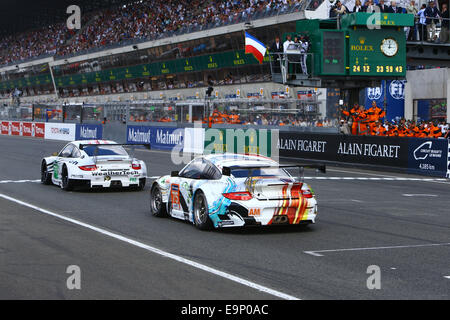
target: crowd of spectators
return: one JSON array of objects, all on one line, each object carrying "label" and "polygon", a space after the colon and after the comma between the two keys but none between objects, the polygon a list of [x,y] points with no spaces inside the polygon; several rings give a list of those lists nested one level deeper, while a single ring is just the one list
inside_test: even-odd
[{"label": "crowd of spectators", "polygon": [[[419,8],[416,4],[416,0],[411,0],[404,8],[397,5],[397,2],[393,0],[388,4],[383,0],[366,0],[363,2],[360,0],[356,0],[354,6],[351,10],[343,4],[340,0],[337,0],[335,4],[330,8],[329,14],[330,18],[337,18],[349,13],[358,12],[366,12],[371,13],[375,12],[388,13],[402,13],[413,14],[415,17],[415,23],[413,27],[404,27],[406,37],[408,41],[423,41],[443,43],[448,43],[450,39],[449,30],[449,13],[447,4],[443,3],[441,9],[437,8],[436,2],[433,0],[428,1],[428,4],[424,4]],[[438,26],[440,26],[439,37],[437,33]]]},{"label": "crowd of spectators", "polygon": [[[266,126],[276,126],[281,127],[285,126],[304,127],[337,127],[337,120],[326,119],[321,119],[317,116],[308,116],[297,114],[286,114],[275,112],[252,113],[242,112],[238,110],[224,110],[222,111],[215,107],[210,117],[199,118],[194,116],[192,120],[195,121],[202,121],[203,124],[230,124],[243,125]],[[162,122],[176,122],[180,120],[173,108],[168,107],[173,111],[155,112],[143,112],[143,110],[139,110],[134,113],[130,111],[130,121],[139,122],[153,121]]]},{"label": "crowd of spectators", "polygon": [[82,30],[68,30],[66,24],[62,23],[32,31],[8,36],[0,39],[0,65],[21,60],[25,60],[47,54],[63,56],[94,48],[110,45],[133,39],[154,39],[167,33],[211,26],[217,26],[227,23],[233,23],[250,19],[257,13],[262,13],[276,12],[281,13],[291,7],[300,5],[304,0],[210,0],[206,1],[196,0],[140,0],[120,7],[108,9],[83,15]]},{"label": "crowd of spectators", "polygon": [[388,120],[384,120],[386,115],[385,111],[377,106],[373,101],[371,108],[366,110],[362,105],[355,104],[353,108],[349,110],[345,109],[342,110],[342,117],[340,121],[340,129],[341,133],[345,134],[373,136],[402,137],[429,138],[450,138],[450,125],[444,121],[433,120],[425,121],[413,121],[402,118],[396,121],[389,122]]}]

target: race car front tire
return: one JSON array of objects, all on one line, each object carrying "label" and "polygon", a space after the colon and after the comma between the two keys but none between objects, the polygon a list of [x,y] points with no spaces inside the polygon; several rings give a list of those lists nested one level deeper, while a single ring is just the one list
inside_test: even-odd
[{"label": "race car front tire", "polygon": [[194,223],[197,228],[201,230],[211,230],[213,226],[212,222],[209,216],[209,213],[207,200],[203,192],[202,191],[198,191],[195,195],[194,202]]},{"label": "race car front tire", "polygon": [[61,188],[66,191],[70,191],[73,190],[74,184],[73,180],[68,178],[68,171],[66,166],[64,166],[62,170],[61,179]]},{"label": "race car front tire", "polygon": [[47,165],[45,161],[43,161],[41,167],[41,183],[45,185],[49,185],[52,184],[51,175],[48,171]]},{"label": "race car front tire", "polygon": [[150,211],[153,216],[159,217],[163,217],[167,216],[167,214],[165,206],[162,200],[162,194],[160,189],[158,185],[154,185],[151,190],[150,195]]}]

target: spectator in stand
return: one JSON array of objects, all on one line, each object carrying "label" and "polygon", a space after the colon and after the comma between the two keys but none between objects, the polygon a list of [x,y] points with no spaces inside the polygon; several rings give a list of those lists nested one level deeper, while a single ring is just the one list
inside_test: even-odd
[{"label": "spectator in stand", "polygon": [[386,12],[389,13],[403,13],[403,9],[401,7],[397,6],[397,5],[396,1],[391,1],[391,4]]},{"label": "spectator in stand", "polygon": [[419,41],[423,41],[427,39],[426,32],[427,34],[427,26],[426,22],[427,20],[425,15],[426,5],[424,4],[422,4],[421,8],[418,12],[418,19],[419,19],[418,23]]},{"label": "spectator in stand", "polygon": [[189,0],[144,0],[132,3],[129,4],[83,15],[82,29],[76,33],[67,29],[65,23],[57,24],[37,30],[0,38],[0,64],[4,64],[36,57],[45,54],[58,55],[62,56],[94,48],[115,44],[132,39],[155,39],[164,35],[170,36],[175,32],[186,32],[190,30],[217,26],[227,23],[236,23],[245,19],[251,19],[252,15],[268,12],[286,12],[289,6],[298,7],[303,0],[219,0],[211,1]]},{"label": "spectator in stand", "polygon": [[445,3],[443,3],[442,6],[442,11],[441,18],[442,16],[441,25],[441,29],[439,37],[441,43],[448,43],[449,41],[449,16],[448,5]]},{"label": "spectator in stand", "polygon": [[292,41],[292,38],[290,34],[287,35],[287,39],[283,44],[283,52],[286,52],[289,46],[289,45],[294,43],[294,41]]},{"label": "spectator in stand", "polygon": [[337,1],[334,6],[331,7],[329,16],[331,17],[329,18],[335,17],[339,17],[350,12],[346,6],[342,4],[340,0],[337,0]]},{"label": "spectator in stand", "polygon": [[407,29],[407,40],[410,41],[415,41],[416,39],[416,28],[418,20],[417,17],[418,10],[415,4],[415,0],[411,0],[409,4],[406,7],[406,13],[409,14],[413,14],[415,18],[414,19],[414,26],[412,27],[406,27]]},{"label": "spectator in stand", "polygon": [[439,20],[441,14],[437,8],[436,9],[435,3],[434,1],[430,1],[424,12],[426,18],[427,40],[427,41],[431,42],[436,40],[436,24]]},{"label": "spectator in stand", "polygon": [[363,10],[368,13],[372,13],[376,12],[375,6],[373,0],[367,0],[364,4],[365,9]]},{"label": "spectator in stand", "polygon": [[280,37],[278,36],[276,36],[275,40],[271,46],[270,48],[270,52],[272,53],[283,52],[282,43],[281,45]]},{"label": "spectator in stand", "polygon": [[355,3],[355,5],[352,12],[364,12],[364,7],[362,5],[360,0],[356,0]]},{"label": "spectator in stand", "polygon": [[379,8],[381,13],[387,12],[387,11],[389,7],[386,5],[384,0],[379,0],[379,4],[377,5]]}]

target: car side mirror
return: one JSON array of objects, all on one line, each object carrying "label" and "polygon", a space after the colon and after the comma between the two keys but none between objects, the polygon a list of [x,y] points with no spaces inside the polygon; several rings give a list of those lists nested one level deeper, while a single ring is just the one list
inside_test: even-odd
[{"label": "car side mirror", "polygon": [[179,171],[172,171],[171,173],[171,177],[178,177],[179,175]]},{"label": "car side mirror", "polygon": [[54,156],[58,156],[59,153],[57,152],[55,152],[51,155]]}]

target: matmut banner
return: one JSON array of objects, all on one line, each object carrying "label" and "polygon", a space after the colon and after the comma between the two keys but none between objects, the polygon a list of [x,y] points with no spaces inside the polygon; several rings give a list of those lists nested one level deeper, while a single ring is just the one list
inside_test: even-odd
[{"label": "matmut banner", "polygon": [[30,137],[41,138],[45,138],[45,123],[26,122],[10,121],[1,121],[0,124],[1,125],[0,132],[2,135],[19,136]]}]

